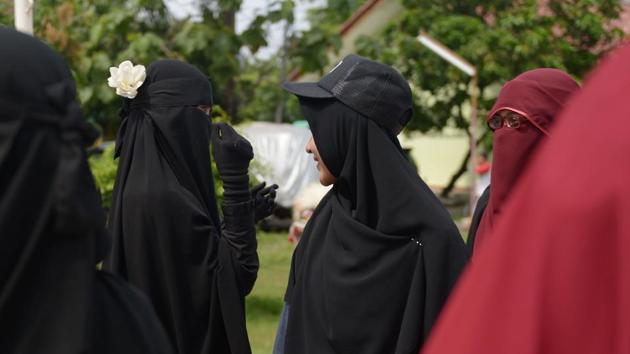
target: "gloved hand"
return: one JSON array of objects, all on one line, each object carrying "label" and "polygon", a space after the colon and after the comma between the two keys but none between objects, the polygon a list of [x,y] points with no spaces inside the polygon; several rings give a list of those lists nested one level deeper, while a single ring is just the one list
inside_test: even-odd
[{"label": "gloved hand", "polygon": [[214,158],[222,181],[224,186],[224,196],[226,201],[233,202],[240,202],[249,200],[250,196],[248,188],[248,169],[250,160],[253,158],[253,150],[249,141],[240,135],[231,127],[224,123],[217,123],[212,125],[212,145]]},{"label": "gloved hand", "polygon": [[255,217],[255,222],[257,223],[263,219],[271,215],[276,207],[275,199],[276,195],[276,190],[278,189],[278,185],[274,184],[266,188],[265,187],[267,182],[263,182],[253,187],[250,191],[251,197],[254,201]]},{"label": "gloved hand", "polygon": [[224,123],[217,123],[212,125],[212,141],[213,153],[217,167],[221,176],[245,175],[248,171],[249,162],[254,158],[253,150],[249,141],[240,135],[230,126]]}]

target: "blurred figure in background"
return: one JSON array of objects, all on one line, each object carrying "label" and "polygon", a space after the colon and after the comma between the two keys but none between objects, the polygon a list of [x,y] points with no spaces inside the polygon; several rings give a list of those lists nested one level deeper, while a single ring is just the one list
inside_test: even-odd
[{"label": "blurred figure in background", "polygon": [[488,158],[488,153],[484,151],[480,151],[477,156],[474,171],[477,177],[475,188],[476,197],[479,198],[490,184],[491,176],[490,169],[491,171],[491,166],[490,162]]}]

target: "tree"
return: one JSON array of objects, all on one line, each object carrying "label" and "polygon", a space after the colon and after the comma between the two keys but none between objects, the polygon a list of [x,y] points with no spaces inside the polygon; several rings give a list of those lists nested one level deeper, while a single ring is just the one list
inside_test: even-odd
[{"label": "tree", "polygon": [[[162,0],[52,0],[35,4],[35,34],[62,54],[68,63],[77,82],[78,94],[84,113],[88,119],[102,126],[105,136],[111,139],[115,134],[119,124],[118,111],[120,99],[106,84],[109,67],[128,59],[137,64],[146,64],[161,58],[173,58],[187,61],[209,75],[213,85],[216,110],[227,113],[233,123],[249,120],[290,121],[298,114],[297,105],[279,88],[291,67],[304,71],[320,71],[328,65],[327,51],[340,45],[336,27],[351,14],[364,0],[329,0],[326,6],[311,11],[310,18],[314,24],[309,31],[298,31],[294,26],[294,0],[270,0],[267,12],[259,13],[243,33],[237,34],[235,28],[235,15],[241,8],[242,0],[200,0],[197,13],[189,18],[177,19],[172,16]],[[285,44],[279,52],[266,61],[242,53],[245,48],[252,55],[267,44],[268,28],[271,23],[284,23]],[[0,23],[12,27],[12,1],[0,1]]]},{"label": "tree", "polygon": [[318,72],[323,75],[323,70],[329,65],[328,51],[336,52],[341,47],[341,39],[339,33],[339,27],[345,21],[366,1],[364,0],[329,0],[321,7],[315,8],[310,11],[308,18],[311,27],[308,31],[296,32],[290,40],[291,42],[287,54],[290,58],[292,67],[301,72]]},{"label": "tree", "polygon": [[[241,77],[241,94],[245,101],[242,107],[241,113],[244,117],[259,120],[281,122],[289,122],[300,116],[298,104],[294,97],[283,91],[280,86],[287,78],[290,71],[295,70],[302,72],[322,72],[329,64],[329,52],[338,50],[341,44],[338,28],[366,0],[329,0],[320,7],[312,8],[307,16],[310,27],[306,30],[298,30],[293,15],[295,4],[294,0],[279,0],[271,3],[271,9],[266,16],[267,21],[283,24],[283,43],[277,54],[266,60],[252,60],[245,63]],[[254,21],[263,21],[258,18]]]},{"label": "tree", "polygon": [[[565,70],[579,80],[595,64],[599,57],[620,40],[622,32],[612,26],[612,21],[619,18],[620,5],[618,0],[548,0],[544,6],[537,0],[508,1],[504,0],[475,1],[467,0],[404,0],[405,12],[391,24],[380,38],[359,38],[357,43],[360,53],[393,65],[411,82],[415,89],[414,116],[409,125],[410,129],[419,131],[440,130],[449,125],[468,131],[469,122],[466,117],[470,88],[470,77],[450,65],[418,43],[415,38],[422,29],[478,67],[478,90],[482,93],[479,104],[479,116],[483,117],[491,107],[501,84],[524,71],[539,67],[553,67]],[[466,170],[464,162],[452,183]]]},{"label": "tree", "polygon": [[176,57],[164,39],[169,32],[169,24],[171,20],[165,7],[161,0],[71,0],[59,1],[37,2],[35,8],[35,34],[62,54],[70,66],[77,84],[78,94],[84,113],[88,119],[101,125],[107,136],[113,136],[119,124],[118,111],[120,99],[106,83],[109,75],[109,67],[118,65],[122,60],[131,59],[136,63],[146,63],[161,57]]},{"label": "tree", "polygon": [[7,0],[4,0],[0,1],[0,25],[8,26],[12,26],[13,22],[14,22],[13,11],[13,1]]},{"label": "tree", "polygon": [[[120,100],[106,84],[109,67],[117,65],[124,60],[131,59],[134,63],[147,64],[161,58],[173,58],[187,61],[209,75],[214,88],[215,101],[237,124],[241,117],[238,113],[242,100],[248,99],[242,95],[240,78],[243,68],[247,69],[241,54],[242,48],[247,48],[253,53],[267,44],[265,26],[272,21],[279,21],[278,16],[259,15],[241,35],[235,33],[235,15],[241,5],[241,0],[204,0],[199,3],[199,16],[181,19],[172,17],[162,0],[69,0],[65,1],[53,0],[35,3],[35,34],[54,48],[67,60],[77,83],[79,100],[88,119],[101,125],[106,136],[110,138],[114,136],[119,124],[117,112]],[[10,2],[1,2],[0,7],[0,23],[12,27],[12,7]]]},{"label": "tree", "polygon": [[611,20],[619,18],[620,5],[618,0],[551,0],[545,8],[536,0],[507,1],[503,0],[484,1],[482,6],[478,1],[442,0],[403,1],[406,10],[396,22],[392,23],[381,38],[360,38],[358,43],[361,53],[394,65],[421,91],[417,98],[415,115],[410,128],[422,130],[441,129],[451,122],[465,130],[468,126],[463,107],[468,102],[470,78],[419,44],[414,38],[423,29],[478,67],[479,76],[479,90],[483,93],[480,105],[481,115],[490,108],[496,93],[492,86],[510,79],[522,72],[537,67],[554,67],[562,69],[579,79],[591,68],[602,54],[621,38],[621,30],[611,27]]}]

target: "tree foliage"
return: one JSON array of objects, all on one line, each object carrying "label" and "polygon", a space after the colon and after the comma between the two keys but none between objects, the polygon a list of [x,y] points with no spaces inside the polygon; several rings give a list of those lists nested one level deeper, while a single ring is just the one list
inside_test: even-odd
[{"label": "tree foliage", "polygon": [[249,119],[282,122],[290,122],[300,116],[296,100],[280,88],[281,83],[287,80],[289,73],[294,70],[300,72],[317,72],[321,74],[329,64],[328,52],[337,51],[341,45],[341,39],[339,33],[339,26],[366,0],[328,0],[321,7],[317,7],[310,10],[307,17],[310,27],[306,30],[298,29],[294,21],[294,14],[295,2],[291,0],[278,0],[271,5],[272,10],[267,15],[269,20],[274,23],[283,23],[283,44],[277,54],[266,60],[255,60],[247,62],[240,78],[242,86],[242,96],[246,98],[241,114]]},{"label": "tree foliage", "polygon": [[[120,100],[106,84],[108,68],[128,59],[144,65],[161,58],[184,59],[209,75],[214,88],[215,111],[226,113],[234,124],[244,120],[273,120],[280,106],[280,121],[291,121],[297,114],[297,107],[279,87],[286,78],[289,69],[296,68],[302,71],[321,71],[327,64],[327,49],[338,47],[340,42],[336,29],[364,0],[329,0],[323,8],[313,9],[308,18],[314,23],[308,31],[297,30],[294,24],[295,0],[270,0],[266,11],[258,14],[242,33],[235,33],[235,17],[242,5],[242,0],[198,0],[197,13],[187,18],[174,18],[162,0],[50,0],[35,3],[35,34],[60,52],[68,63],[76,80],[80,102],[88,119],[100,125],[108,138],[113,137],[119,124],[117,112]],[[285,44],[278,53],[268,59],[260,60],[251,55],[267,45],[269,26],[274,23],[284,23],[286,31]],[[13,11],[12,0],[1,0],[0,5],[0,23],[12,27]]]},{"label": "tree foliage", "polygon": [[292,67],[296,68],[300,71],[305,72],[317,72],[322,73],[329,63],[327,52],[331,50],[336,52],[341,46],[341,39],[339,33],[339,26],[353,14],[366,0],[328,0],[324,6],[312,9],[309,13],[308,17],[311,27],[308,31],[295,33],[291,41],[290,48],[288,54],[291,58]]},{"label": "tree foliage", "polygon": [[[184,60],[196,66],[209,75],[215,89],[215,101],[237,122],[239,117],[237,113],[240,96],[238,78],[242,69],[239,54],[242,48],[248,48],[253,52],[266,44],[263,27],[267,20],[263,17],[254,21],[241,36],[235,34],[234,17],[242,1],[218,0],[200,2],[199,18],[176,19],[170,13],[162,0],[78,0],[52,1],[37,2],[35,8],[35,34],[53,47],[64,56],[74,74],[84,112],[89,119],[102,125],[107,136],[113,136],[119,124],[117,114],[119,99],[105,83],[109,75],[108,68],[128,59],[145,65],[160,58],[171,58]],[[8,2],[3,2],[0,8],[0,23],[12,26],[12,5]]]},{"label": "tree foliage", "polygon": [[471,78],[418,43],[415,38],[422,30],[437,39],[476,66],[478,71],[478,88],[483,94],[479,104],[481,117],[491,107],[497,92],[497,86],[524,71],[539,67],[553,67],[562,69],[579,79],[594,65],[600,56],[621,38],[621,31],[613,27],[611,21],[619,17],[620,7],[618,0],[550,0],[545,7],[537,0],[491,0],[482,2],[466,0],[403,0],[405,11],[379,38],[360,37],[357,44],[362,54],[390,63],[402,71],[403,76],[409,79],[416,89],[415,116],[409,128],[424,131],[435,129],[439,130],[450,124],[463,129],[468,127],[467,112],[465,108],[468,104]]},{"label": "tree foliage", "polygon": [[0,3],[0,25],[4,25],[7,24],[7,25],[14,22],[13,13],[13,2],[9,0],[1,0]]},{"label": "tree foliage", "polygon": [[154,0],[68,0],[58,1],[37,2],[35,8],[35,35],[54,47],[67,61],[73,73],[77,86],[79,100],[88,119],[101,125],[108,136],[114,135],[119,122],[117,113],[120,99],[106,83],[109,75],[109,67],[118,65],[123,60],[130,59],[136,63],[147,63],[157,58],[178,56],[170,50],[169,45],[164,38],[168,36],[170,18],[162,1]]}]

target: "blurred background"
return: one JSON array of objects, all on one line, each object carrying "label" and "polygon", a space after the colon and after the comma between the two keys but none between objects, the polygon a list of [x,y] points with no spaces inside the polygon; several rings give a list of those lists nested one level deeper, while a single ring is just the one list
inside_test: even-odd
[{"label": "blurred background", "polygon": [[[287,278],[291,254],[303,226],[325,189],[319,188],[313,164],[302,151],[310,132],[300,116],[296,100],[278,86],[285,81],[316,81],[345,55],[353,52],[392,65],[407,78],[414,92],[415,108],[413,119],[399,138],[420,175],[441,198],[464,233],[470,211],[468,195],[478,179],[470,159],[471,147],[491,154],[491,138],[484,119],[502,84],[525,70],[540,67],[562,68],[580,81],[599,59],[630,34],[630,1],[612,0],[457,0],[66,0],[39,0],[32,6],[34,34],[49,44],[65,57],[77,82],[79,97],[86,118],[100,129],[103,137],[91,151],[90,163],[107,209],[117,167],[111,153],[119,122],[118,111],[120,99],[106,84],[110,68],[127,59],[145,66],[159,58],[183,59],[209,75],[215,92],[214,120],[231,122],[252,141],[257,156],[252,166],[252,179],[279,183],[281,208],[259,233],[261,269],[258,282],[247,300],[249,327],[254,353],[270,353]],[[474,77],[448,62],[416,39],[422,31],[476,68]],[[0,25],[14,27],[14,1],[0,0]],[[474,107],[479,117],[471,143],[471,95],[477,95]]]}]

